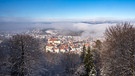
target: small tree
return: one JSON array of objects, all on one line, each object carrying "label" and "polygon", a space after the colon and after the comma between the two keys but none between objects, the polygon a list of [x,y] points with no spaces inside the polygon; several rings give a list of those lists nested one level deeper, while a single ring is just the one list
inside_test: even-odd
[{"label": "small tree", "polygon": [[103,43],[99,40],[96,40],[95,42],[95,46],[93,46],[99,50],[101,50],[102,44]]},{"label": "small tree", "polygon": [[84,60],[86,51],[86,48],[84,44],[81,54],[80,58],[81,56],[81,61],[83,64]]}]

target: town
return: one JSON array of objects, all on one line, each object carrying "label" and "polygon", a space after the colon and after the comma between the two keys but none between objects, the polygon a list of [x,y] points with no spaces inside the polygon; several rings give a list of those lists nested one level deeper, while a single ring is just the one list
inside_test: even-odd
[{"label": "town", "polygon": [[[62,31],[57,29],[56,29],[48,28],[50,29],[45,29],[43,32],[43,29],[34,29],[23,32],[22,34],[26,34],[31,36],[35,38],[40,40],[44,40],[43,45],[44,43],[44,48],[43,50],[47,52],[58,53],[71,53],[80,54],[82,51],[83,46],[85,45],[85,47],[91,46],[89,47],[94,48],[95,44],[96,39],[97,40],[99,40],[103,41],[103,39],[101,38],[93,38],[89,35],[85,37],[85,38],[81,36],[81,34],[78,35],[78,31],[70,31],[68,30],[71,34],[66,34],[65,36],[65,33],[63,34],[59,34],[65,31]],[[15,36],[15,33],[9,34],[11,33],[2,33],[0,34],[1,38],[11,38],[14,34]],[[75,32],[77,32],[74,35],[72,34]],[[2,39],[0,39],[0,42],[2,42]],[[66,31],[67,33],[67,29]]]},{"label": "town", "polygon": [[[58,34],[60,33],[59,31],[61,30],[55,29],[46,29],[44,32],[43,29],[31,29],[33,30],[29,30],[22,33],[25,34],[27,34],[35,38],[40,40],[44,40],[43,45],[44,43],[44,48],[43,50],[47,52],[58,53],[67,53],[65,52],[69,53],[69,52],[71,53],[80,54],[82,51],[83,46],[85,45],[85,47],[91,46],[89,47],[93,48],[95,44],[95,42],[93,41],[100,40],[104,40],[101,38],[95,38],[95,39],[89,36],[91,35],[89,35],[86,37],[85,38],[80,35],[82,34],[78,35],[78,31],[77,30],[77,35],[75,34],[76,35],[65,34],[67,35],[62,34]],[[0,34],[1,38],[10,38],[14,35],[15,35],[14,33],[10,34],[11,33],[3,33],[5,34]],[[73,31],[69,32],[72,34],[72,32],[75,32]],[[2,42],[2,39],[0,39],[0,42]]]},{"label": "town", "polygon": [[85,38],[81,37],[81,35],[72,35],[68,34],[68,35],[59,34],[58,30],[59,31],[60,30],[52,29],[48,29],[45,31],[44,32],[38,29],[35,29],[26,33],[32,36],[35,38],[40,39],[45,39],[45,42],[44,51],[48,52],[57,53],[63,53],[67,52],[79,54],[82,52],[82,49],[85,44],[85,47],[91,46],[89,47],[93,48],[95,44],[94,40],[95,41],[98,39],[102,40],[100,39],[102,38],[93,39],[92,37],[88,36]]}]

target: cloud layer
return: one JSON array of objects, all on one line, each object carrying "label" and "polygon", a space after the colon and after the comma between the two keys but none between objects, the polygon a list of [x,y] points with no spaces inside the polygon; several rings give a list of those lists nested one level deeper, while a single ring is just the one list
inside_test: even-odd
[{"label": "cloud layer", "polygon": [[110,26],[117,25],[115,24],[119,21],[114,22],[116,21],[104,21],[106,20],[100,21],[89,21],[85,22],[79,21],[59,21],[53,20],[55,21],[51,20],[45,21],[41,19],[40,20],[36,19],[19,18],[12,18],[14,19],[10,18],[0,17],[0,31],[9,31],[24,30],[32,28],[53,28],[58,29],[69,30],[73,30],[77,31],[79,30],[84,31],[83,36],[91,35],[92,36],[96,37],[103,36],[103,34],[106,28],[108,28]]}]

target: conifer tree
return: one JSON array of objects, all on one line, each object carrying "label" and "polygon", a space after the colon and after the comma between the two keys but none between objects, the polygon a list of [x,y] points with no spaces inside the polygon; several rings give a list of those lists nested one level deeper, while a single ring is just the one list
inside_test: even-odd
[{"label": "conifer tree", "polygon": [[90,47],[88,47],[87,52],[84,54],[86,54],[84,59],[84,63],[85,71],[86,73],[82,76],[96,76],[96,72],[94,63],[93,56],[91,53],[91,51]]},{"label": "conifer tree", "polygon": [[85,56],[86,50],[86,48],[84,44],[82,51],[83,50],[81,54],[81,60],[83,64]]}]

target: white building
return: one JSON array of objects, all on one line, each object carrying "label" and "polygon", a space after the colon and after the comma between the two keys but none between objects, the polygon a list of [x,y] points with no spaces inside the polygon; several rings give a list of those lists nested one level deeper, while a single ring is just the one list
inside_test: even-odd
[{"label": "white building", "polygon": [[54,45],[52,44],[47,44],[46,47],[46,52],[53,52]]},{"label": "white building", "polygon": [[59,39],[55,38],[50,38],[52,39],[48,39],[48,43],[56,44],[60,44],[61,42]]}]

